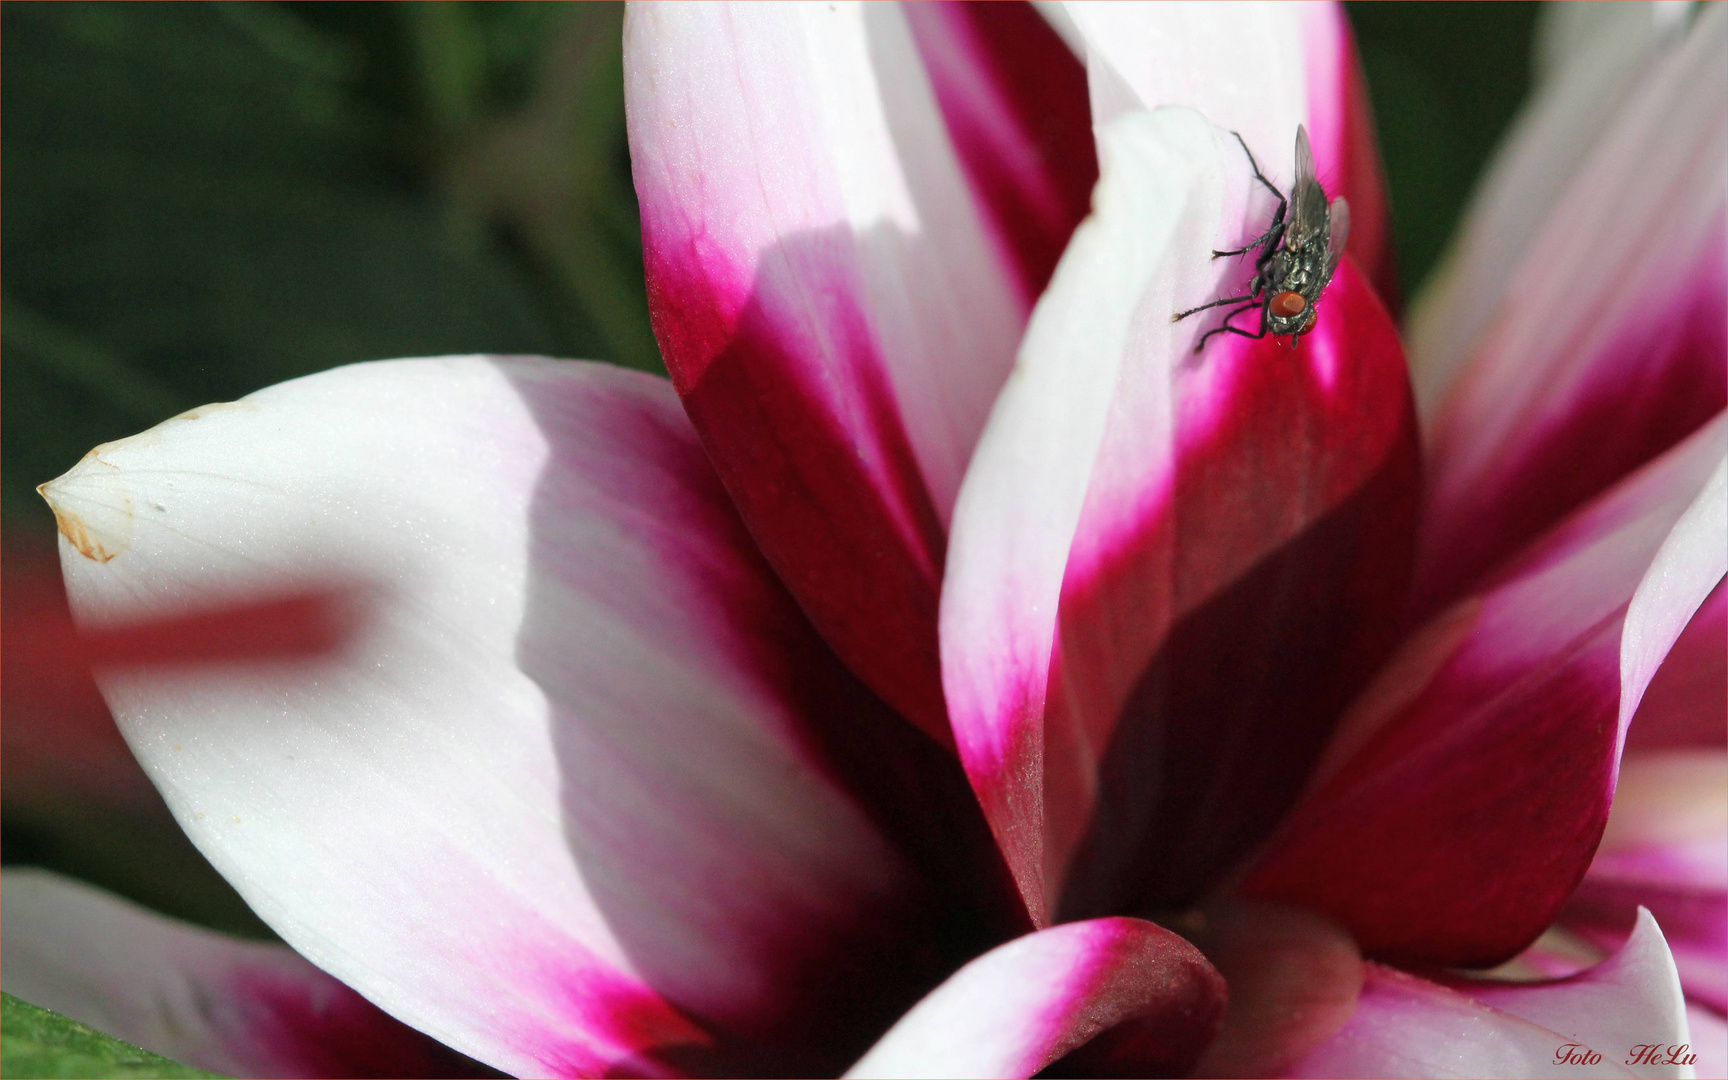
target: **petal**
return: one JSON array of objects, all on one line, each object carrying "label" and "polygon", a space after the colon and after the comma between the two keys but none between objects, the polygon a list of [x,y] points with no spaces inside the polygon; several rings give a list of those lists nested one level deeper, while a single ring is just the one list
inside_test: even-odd
[{"label": "petal", "polygon": [[1565,514],[1695,430],[1728,403],[1728,254],[1721,239],[1728,224],[1728,57],[1722,8],[1702,10],[1684,43],[1632,93],[1496,294],[1503,299],[1434,414],[1429,450],[1431,483],[1419,564],[1419,608],[1426,613],[1471,587],[1480,575]]},{"label": "petal", "polygon": [[1098,171],[1091,130],[1085,68],[1031,4],[943,0],[903,6],[952,142],[973,191],[1007,259],[1015,265],[1027,309],[1043,290],[1075,227],[1086,214]]},{"label": "petal", "polygon": [[1352,1017],[1366,971],[1355,944],[1340,926],[1310,912],[1274,905],[1233,903],[1207,911],[1194,939],[1228,982],[1229,1002],[1221,1029],[1198,1063],[1192,1075],[1220,1077],[1275,1076],[1332,1037]]},{"label": "petal", "polygon": [[1308,127],[1321,181],[1330,195],[1348,198],[1354,223],[1348,249],[1376,285],[1389,283],[1391,270],[1384,190],[1365,89],[1343,7],[1329,3],[1259,3],[1222,6],[1200,3],[1129,4],[1081,0],[1063,6],[1085,43],[1091,74],[1094,118],[1103,124],[1127,109],[1178,105],[1196,109],[1218,126],[1241,133],[1266,175],[1287,192],[1292,177],[1290,149],[1299,123]]},{"label": "petal", "polygon": [[1536,83],[1484,174],[1451,243],[1410,312],[1409,335],[1413,379],[1419,410],[1428,421],[1501,305],[1512,276],[1552,210],[1600,140],[1653,58],[1670,51],[1682,35],[1672,5],[1631,2],[1614,4],[1552,4],[1538,7]]},{"label": "petal", "polygon": [[840,656],[883,697],[939,741],[948,742],[936,652],[935,611],[947,524],[964,467],[1012,358],[1028,310],[1017,272],[993,238],[948,135],[903,14],[896,5],[814,4],[800,5],[648,5],[630,10],[625,29],[626,96],[634,178],[641,205],[647,278],[655,329],[669,370],[712,462],[769,561]]},{"label": "petal", "polygon": [[168,1057],[207,1070],[237,1076],[294,1077],[462,1076],[482,1074],[486,1070],[389,1016],[285,947],[237,939],[162,917],[83,884],[44,871],[11,869],[4,872],[4,984],[6,992]]},{"label": "petal", "polygon": [[[1286,1077],[1372,1078],[1585,1077],[1622,1077],[1631,1075],[1611,1049],[1597,1052],[1586,1046],[1569,1048],[1567,1037],[1480,1003],[1463,994],[1377,964],[1371,964],[1355,1014],[1336,1035],[1282,1075]],[[1595,1063],[1585,1065],[1586,1054],[1595,1054]],[[1559,1057],[1569,1051],[1578,1054],[1574,1060]]]},{"label": "petal", "polygon": [[[1290,146],[1296,126],[1309,118],[1305,22],[1315,14],[1297,5],[1269,3],[1226,9],[1202,3],[1122,4],[1084,0],[1063,5],[1086,45],[1089,65],[1094,69],[1092,113],[1100,126],[1127,110],[1179,105],[1197,110],[1216,126],[1240,132],[1251,148]],[[1273,158],[1267,175],[1287,187],[1288,169],[1290,162]],[[1097,68],[1106,68],[1120,81],[1105,85],[1097,81]]]},{"label": "petal", "polygon": [[1372,963],[1356,1011],[1340,1032],[1284,1075],[1292,1077],[1451,1077],[1690,1076],[1684,1067],[1627,1065],[1630,1049],[1639,1043],[1677,1046],[1687,1042],[1684,1006],[1660,933],[1647,915],[1639,933],[1615,957],[1569,980],[1528,985],[1463,982],[1454,990]]},{"label": "petal", "polygon": [[[1237,236],[1249,194],[1237,141],[1186,109],[1128,113],[1099,130],[1103,170],[1093,217],[1081,226],[1035,313],[1015,371],[993,413],[957,504],[942,601],[943,675],[961,756],[1035,918],[1077,917],[1185,900],[1274,821],[1295,793],[1349,685],[1399,598],[1409,554],[1416,451],[1403,362],[1391,324],[1348,261],[1323,299],[1319,327],[1294,353],[1273,339],[1216,338],[1196,357],[1200,325],[1171,323],[1171,312],[1238,284],[1243,269],[1210,260],[1208,252]],[[1184,762],[1163,773],[1158,760]]]},{"label": "petal", "polygon": [[1623,764],[1612,811],[1602,841],[1585,879],[1562,913],[1562,924],[1604,947],[1615,948],[1626,936],[1640,907],[1649,908],[1663,929],[1687,994],[1721,1009],[1726,1006],[1723,973],[1728,967],[1728,755],[1718,748],[1629,753]]},{"label": "petal", "polygon": [[1638,911],[1636,927],[1623,946],[1611,957],[1578,975],[1558,981],[1532,984],[1475,982],[1466,991],[1477,1000],[1601,1051],[1606,1058],[1625,1047],[1628,1051],[1616,1060],[1634,1075],[1644,1077],[1679,1077],[1691,1074],[1677,1065],[1640,1061],[1633,1050],[1639,1046],[1678,1046],[1689,1042],[1685,1003],[1672,957],[1655,920],[1648,911]]},{"label": "petal", "polygon": [[1155,924],[1131,918],[1109,918],[1049,928],[1014,940],[967,964],[913,1008],[846,1075],[850,1077],[1029,1077],[1112,1028],[1114,1037],[1086,1047],[1083,1053],[1113,1050],[1125,1056],[1099,1059],[1116,1070],[1088,1075],[1183,1075],[1215,1032],[1224,1009],[1225,983],[1191,944]]},{"label": "petal", "polygon": [[1506,960],[1537,938],[1582,876],[1607,818],[1625,726],[1638,705],[1652,658],[1659,659],[1715,583],[1707,566],[1728,546],[1721,487],[1727,417],[1718,420],[1584,508],[1521,556],[1481,595],[1459,603],[1412,638],[1350,710],[1304,800],[1261,856],[1244,887],[1249,894],[1313,907],[1347,924],[1367,953],[1408,963],[1484,967]]},{"label": "petal", "polygon": [[[351,637],[327,656],[187,672],[147,665],[97,673],[124,733],[188,834],[267,922],[302,954],[402,1020],[499,1069],[541,1075],[715,1069],[837,1070],[935,976],[908,920],[908,871],[836,775],[813,718],[845,727],[871,719],[870,702],[833,662],[749,543],[666,382],[597,364],[457,358],[358,365],[284,384],[100,448],[46,490],[66,528],[117,552],[104,563],[61,545],[75,613],[86,627],[187,612],[308,582],[347,587],[358,610]],[[743,1040],[761,1040],[769,1057],[724,1058]],[[880,1017],[848,995],[879,993]]]},{"label": "petal", "polygon": [[1687,1010],[1693,1049],[1697,1056],[1696,1075],[1703,1080],[1720,1080],[1728,1075],[1728,1026],[1721,1013],[1691,1003]]},{"label": "petal", "polygon": [[1647,689],[1628,734],[1627,750],[1690,746],[1723,746],[1728,737],[1722,718],[1728,715],[1728,592],[1720,583],[1698,610],[1658,670]]},{"label": "petal", "polygon": [[1706,598],[1720,586],[1728,569],[1728,462],[1719,462],[1705,486],[1672,529],[1646,571],[1630,603],[1620,653],[1622,693],[1621,725],[1628,723],[1653,677]]}]

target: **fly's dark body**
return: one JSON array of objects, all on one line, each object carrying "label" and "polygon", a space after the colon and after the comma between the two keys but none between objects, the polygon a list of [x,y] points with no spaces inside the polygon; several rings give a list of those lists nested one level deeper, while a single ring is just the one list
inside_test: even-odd
[{"label": "fly's dark body", "polygon": [[[1349,206],[1342,197],[1329,202],[1316,177],[1315,164],[1305,127],[1298,126],[1295,148],[1295,179],[1288,197],[1265,177],[1240,134],[1233,132],[1248,158],[1256,179],[1278,199],[1278,208],[1266,232],[1240,249],[1212,252],[1214,258],[1241,255],[1258,249],[1254,275],[1242,296],[1225,297],[1173,315],[1172,322],[1214,307],[1237,304],[1219,326],[1202,335],[1194,350],[1197,354],[1212,335],[1226,332],[1257,339],[1269,334],[1290,336],[1292,348],[1296,338],[1311,331],[1316,324],[1316,305],[1341,259],[1349,231]],[[1232,326],[1232,318],[1257,306],[1262,314],[1258,333]]]}]

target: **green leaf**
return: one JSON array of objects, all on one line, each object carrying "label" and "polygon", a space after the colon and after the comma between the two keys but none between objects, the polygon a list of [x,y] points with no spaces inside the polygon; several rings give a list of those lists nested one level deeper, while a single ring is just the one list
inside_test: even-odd
[{"label": "green leaf", "polygon": [[46,1078],[101,1077],[132,1078],[200,1078],[220,1075],[191,1068],[100,1032],[63,1015],[35,1006],[10,994],[0,993],[0,1076]]}]

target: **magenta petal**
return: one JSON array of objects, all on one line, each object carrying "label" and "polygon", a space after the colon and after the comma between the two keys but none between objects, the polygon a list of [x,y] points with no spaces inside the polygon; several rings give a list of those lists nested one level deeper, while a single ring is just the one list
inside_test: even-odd
[{"label": "magenta petal", "polygon": [[1551,213],[1505,285],[1500,306],[1437,410],[1429,448],[1431,482],[1418,570],[1419,605],[1425,614],[1471,588],[1484,572],[1576,507],[1695,430],[1728,403],[1728,253],[1725,249],[1725,161],[1728,150],[1728,71],[1722,8],[1701,8],[1686,42],[1658,64],[1634,91]]},{"label": "magenta petal", "polygon": [[1345,922],[1368,954],[1410,963],[1487,967],[1509,958],[1537,938],[1585,872],[1609,813],[1623,732],[1655,667],[1722,574],[1727,526],[1723,521],[1724,418],[1719,419],[1573,516],[1505,570],[1487,592],[1457,605],[1415,636],[1353,707],[1320,769],[1320,779],[1266,849],[1244,885],[1249,894],[1313,907]]},{"label": "magenta petal", "polygon": [[[1290,805],[1343,705],[1380,657],[1408,573],[1417,471],[1413,420],[1401,353],[1386,313],[1348,262],[1327,293],[1319,327],[1293,359],[1280,342],[1215,340],[1199,363],[1179,365],[1171,387],[1177,439],[1167,473],[1153,481],[1142,433],[1119,429],[1106,435],[1063,580],[1058,677],[1066,688],[1053,702],[1046,728],[1078,742],[1055,750],[1070,759],[1046,774],[1046,795],[1080,809],[1077,794],[1096,786],[1084,832],[1068,869],[1064,912],[1067,917],[1190,901],[1224,866],[1264,835]],[[1076,779],[1069,770],[1089,758],[1096,776]]]},{"label": "magenta petal", "polygon": [[1091,128],[1085,70],[1071,50],[1029,3],[944,0],[906,5],[905,10],[953,143],[979,202],[1018,273],[1028,307],[1044,289],[1073,230],[1087,212],[1098,169]]},{"label": "magenta petal", "polygon": [[1194,1075],[1216,1077],[1275,1076],[1334,1035],[1354,1012],[1366,971],[1359,951],[1342,927],[1313,913],[1277,905],[1235,903],[1207,908],[1192,933],[1195,941],[1228,981],[1229,1002],[1220,1032],[1197,1064]]},{"label": "magenta petal", "polygon": [[625,24],[626,95],[633,173],[640,201],[650,307],[665,362],[705,449],[762,551],[840,657],[884,698],[940,742],[949,741],[937,656],[936,611],[948,520],[963,471],[1012,358],[1029,308],[1017,271],[997,243],[955,151],[903,13],[896,5],[669,5],[633,7]]},{"label": "magenta petal", "polygon": [[1728,655],[1728,590],[1720,583],[1698,610],[1657,671],[1644,696],[1627,735],[1627,751],[1679,747],[1723,746],[1728,740]]},{"label": "magenta petal", "polygon": [[1081,1075],[1180,1075],[1188,1070],[1217,1029],[1226,1001],[1225,983],[1197,949],[1178,936],[1154,924],[1132,918],[1110,918],[1049,928],[1011,941],[967,964],[913,1008],[846,1074],[850,1077],[1029,1077],[1072,1052],[1057,1074],[1074,1069]]}]

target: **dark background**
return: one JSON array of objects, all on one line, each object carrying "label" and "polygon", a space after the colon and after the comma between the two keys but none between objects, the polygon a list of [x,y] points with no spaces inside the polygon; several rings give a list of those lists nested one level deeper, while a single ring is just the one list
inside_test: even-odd
[{"label": "dark background", "polygon": [[[11,3],[0,6],[0,267],[0,344],[6,387],[0,402],[0,516],[10,552],[52,539],[53,519],[34,491],[100,442],[132,434],[180,411],[339,364],[368,359],[481,351],[598,358],[658,371],[642,282],[639,237],[623,125],[618,8],[610,4]],[[1388,172],[1399,277],[1412,296],[1443,246],[1478,174],[1526,91],[1535,4],[1350,3]],[[265,932],[166,820],[164,810],[106,813],[8,796],[0,824],[0,858],[55,866],[181,915],[242,932]],[[5,724],[29,727],[35,707],[9,669],[0,688]],[[7,637],[34,632],[8,605]]]}]

